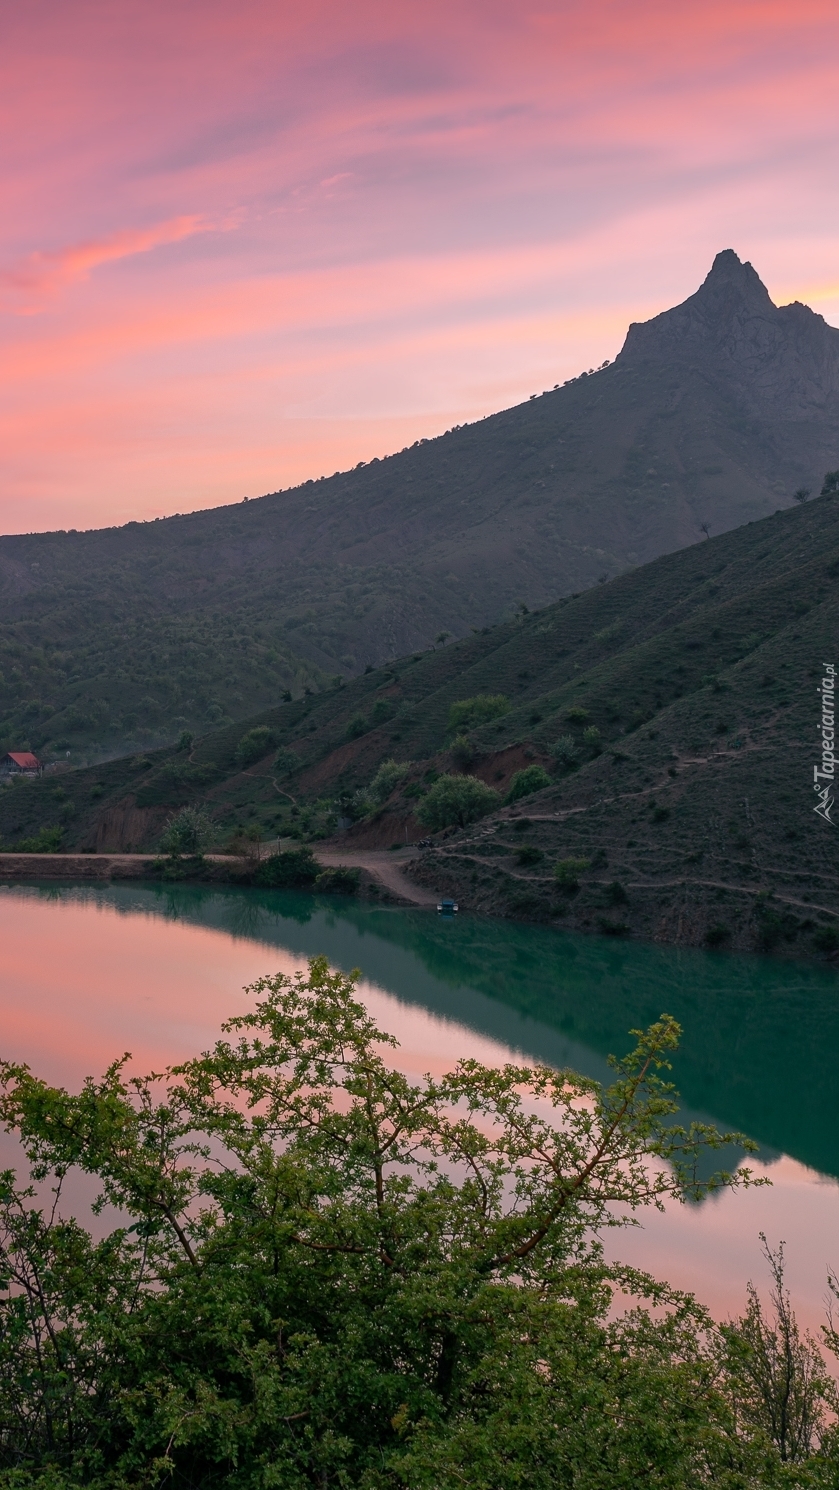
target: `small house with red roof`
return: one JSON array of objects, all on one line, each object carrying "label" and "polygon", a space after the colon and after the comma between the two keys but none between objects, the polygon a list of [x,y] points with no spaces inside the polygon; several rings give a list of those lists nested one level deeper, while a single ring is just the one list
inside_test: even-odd
[{"label": "small house with red roof", "polygon": [[23,774],[29,776],[39,775],[43,768],[42,763],[33,753],[26,751],[12,751],[0,757],[0,777],[6,777]]}]

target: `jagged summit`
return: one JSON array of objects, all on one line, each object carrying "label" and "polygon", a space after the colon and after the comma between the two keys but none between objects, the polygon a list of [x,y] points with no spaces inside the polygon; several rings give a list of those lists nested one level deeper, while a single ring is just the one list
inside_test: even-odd
[{"label": "jagged summit", "polygon": [[768,291],[750,262],[741,260],[733,249],[725,249],[717,254],[703,284],[691,299],[708,303],[714,300],[719,301],[723,294],[734,292],[745,300],[750,300],[757,306],[772,306]]},{"label": "jagged summit", "polygon": [[631,324],[618,363],[634,367],[652,361],[685,362],[713,379],[736,379],[737,399],[753,406],[781,405],[788,417],[836,396],[839,391],[839,332],[801,302],[777,307],[751,263],[742,261],[731,248],[717,253],[710,271],[700,288],[684,302],[646,322]]}]

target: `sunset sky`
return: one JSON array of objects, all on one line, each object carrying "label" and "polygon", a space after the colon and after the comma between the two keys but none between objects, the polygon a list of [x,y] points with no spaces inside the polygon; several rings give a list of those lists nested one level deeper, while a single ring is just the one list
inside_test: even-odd
[{"label": "sunset sky", "polygon": [[693,293],[721,247],[752,260],[777,302],[802,298],[839,325],[839,7],[831,0],[417,0],[287,3],[282,0],[0,0],[0,316],[0,532],[98,526],[233,501],[344,467],[510,404],[617,354],[629,320],[645,318]]}]

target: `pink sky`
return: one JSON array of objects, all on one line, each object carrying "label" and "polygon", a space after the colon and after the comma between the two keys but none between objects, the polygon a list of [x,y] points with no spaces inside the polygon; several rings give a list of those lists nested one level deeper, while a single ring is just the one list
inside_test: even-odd
[{"label": "pink sky", "polygon": [[699,285],[716,251],[729,246],[753,262],[778,302],[801,297],[838,324],[839,10],[826,0],[516,0],[267,3],[263,0],[119,0],[0,0],[0,318],[0,531],[96,526],[231,501],[344,467],[522,399],[618,352],[627,325],[682,299]]}]

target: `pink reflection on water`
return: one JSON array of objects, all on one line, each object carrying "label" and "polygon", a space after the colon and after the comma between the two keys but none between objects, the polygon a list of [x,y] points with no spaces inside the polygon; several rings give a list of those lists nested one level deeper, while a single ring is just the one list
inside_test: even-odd
[{"label": "pink reflection on water", "polygon": [[[208,1047],[218,1035],[222,1020],[250,1005],[242,987],[265,973],[292,972],[306,963],[303,957],[222,931],[134,911],[127,913],[93,900],[42,899],[30,894],[1,893],[0,898],[0,1057],[24,1061],[49,1080],[76,1088],[87,1074],[99,1075],[114,1058],[130,1050],[134,1070],[158,1069]],[[839,1266],[839,1184],[784,1156],[768,1167],[752,1161],[752,1169],[771,1178],[772,1187],[722,1195],[699,1206],[669,1206],[663,1215],[647,1214],[640,1228],[607,1235],[607,1252],[696,1293],[720,1318],[741,1310],[749,1277],[765,1292],[766,1274],[757,1236],[763,1230],[774,1247],[782,1239],[787,1242],[788,1280],[801,1323],[816,1331],[823,1318],[827,1266]],[[378,1023],[401,1042],[393,1059],[413,1079],[441,1075],[466,1055],[490,1065],[528,1060],[519,1052],[464,1025],[404,1003],[384,988],[362,981],[359,992]]]}]

